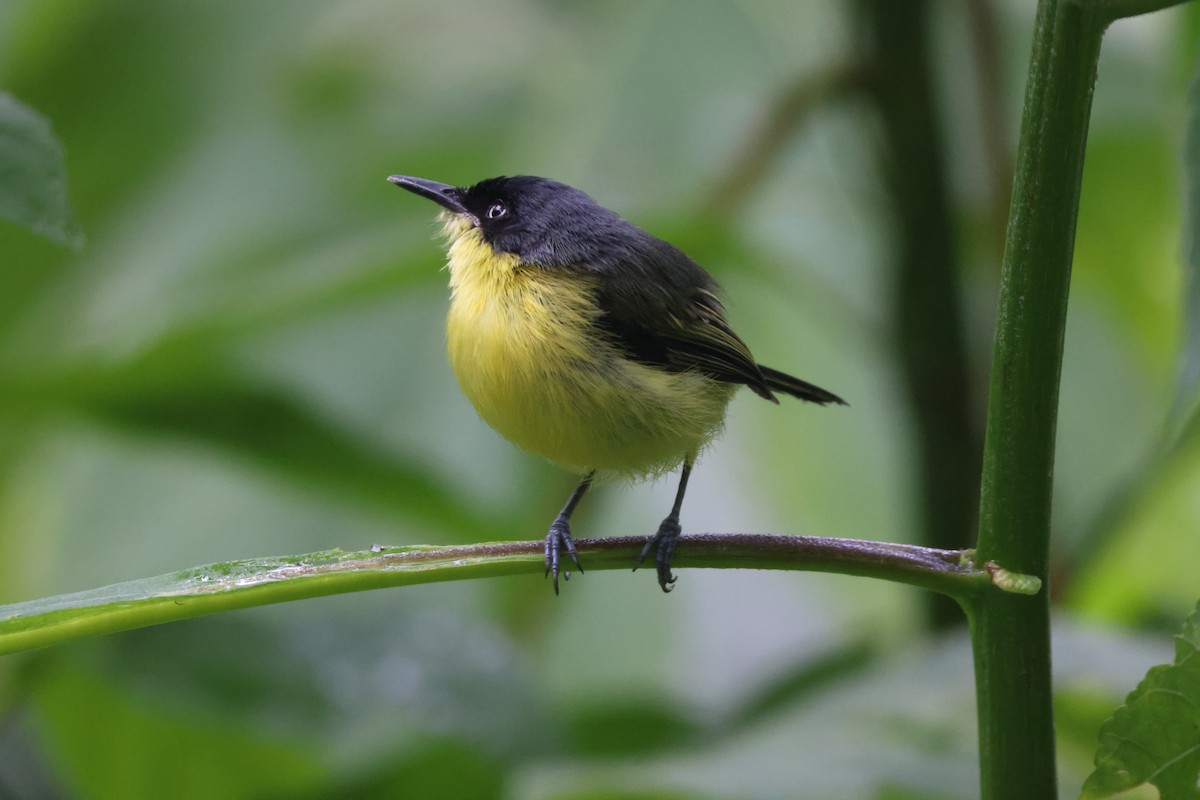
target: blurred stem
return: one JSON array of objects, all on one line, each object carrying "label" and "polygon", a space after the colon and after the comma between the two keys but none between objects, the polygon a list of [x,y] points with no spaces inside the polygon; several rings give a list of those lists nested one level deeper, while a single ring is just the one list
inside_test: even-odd
[{"label": "blurred stem", "polygon": [[[336,550],[293,557],[222,563],[98,589],[0,607],[0,655],[86,638],[221,612],[307,598],[389,587],[485,577],[544,573],[542,541],[435,547],[380,548],[354,554]],[[971,551],[942,551],[917,546],[835,538],[746,534],[710,535],[682,536],[674,562],[677,567],[781,569],[826,572],[886,579],[943,592],[969,605],[982,595],[1038,591],[1037,583],[988,563],[976,568]],[[576,540],[588,572],[630,568],[645,541],[642,536]],[[555,602],[546,586],[547,602]]]},{"label": "blurred stem", "polygon": [[819,72],[801,77],[789,86],[773,103],[769,114],[732,162],[709,195],[708,211],[719,218],[729,216],[741,208],[754,190],[768,174],[771,167],[797,130],[813,112],[829,101],[861,88],[864,70],[858,60],[829,66]]},{"label": "blurred stem", "polygon": [[[1070,273],[1087,130],[1102,35],[1108,18],[1094,9],[1071,0],[1039,0],[1003,265],[989,397],[980,512],[978,555],[1046,580],[1049,550],[1052,476],[1060,373]],[[995,593],[968,605],[975,659],[980,738],[982,797],[987,800],[1019,796],[1035,799],[1056,797],[1048,593],[1025,597]]]},{"label": "blurred stem", "polygon": [[[912,469],[926,541],[933,547],[955,548],[967,545],[976,525],[981,445],[977,427],[973,425],[969,363],[965,342],[954,216],[951,211],[943,142],[930,59],[928,7],[926,0],[859,0],[858,9],[871,56],[869,79],[870,96],[879,113],[883,132],[882,150],[892,225],[892,327],[908,409],[914,421],[916,458]],[[943,597],[931,596],[931,622],[939,628],[962,623],[961,611]]]},{"label": "blurred stem", "polygon": [[990,0],[968,0],[967,11],[971,48],[975,59],[983,152],[989,178],[988,192],[989,196],[988,208],[991,225],[990,243],[994,241],[994,252],[998,261],[1002,252],[1010,197],[1012,170],[1009,138],[1007,134],[1009,121],[1005,106],[1006,93],[1003,76],[1003,62],[994,3]]}]

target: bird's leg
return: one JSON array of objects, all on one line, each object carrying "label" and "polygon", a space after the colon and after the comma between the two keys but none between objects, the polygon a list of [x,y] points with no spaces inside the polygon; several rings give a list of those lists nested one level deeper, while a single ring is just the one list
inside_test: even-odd
[{"label": "bird's leg", "polygon": [[[553,575],[553,585],[556,596],[559,592],[558,576],[560,571],[559,562],[560,549],[564,548],[577,569],[582,575],[583,569],[578,559],[576,549],[571,535],[569,520],[575,508],[592,483],[596,471],[592,470],[583,478],[551,525],[545,540],[544,559],[547,575]],[[568,580],[571,574],[566,572],[565,576]]]},{"label": "bird's leg", "polygon": [[635,572],[650,552],[654,549],[658,581],[663,592],[671,592],[676,579],[672,574],[670,567],[677,540],[681,533],[681,527],[679,521],[680,512],[694,458],[689,456],[684,462],[675,500],[669,515],[663,520],[656,534],[649,538],[638,557],[634,567]]}]

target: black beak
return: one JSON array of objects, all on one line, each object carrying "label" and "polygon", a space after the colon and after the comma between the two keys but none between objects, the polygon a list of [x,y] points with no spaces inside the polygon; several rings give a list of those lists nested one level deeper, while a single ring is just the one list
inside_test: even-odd
[{"label": "black beak", "polygon": [[457,187],[429,180],[399,175],[392,175],[387,178],[388,181],[415,194],[434,201],[451,212],[472,216],[463,203],[463,190]]}]

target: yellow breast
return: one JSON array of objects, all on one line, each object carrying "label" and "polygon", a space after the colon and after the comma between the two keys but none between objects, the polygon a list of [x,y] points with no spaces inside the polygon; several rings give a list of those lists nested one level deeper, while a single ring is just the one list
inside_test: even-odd
[{"label": "yellow breast", "polygon": [[461,387],[483,419],[513,443],[578,472],[595,469],[624,476],[638,476],[666,471],[697,452],[719,430],[734,387],[695,373],[672,373],[628,361],[595,326],[599,311],[594,300],[597,277],[565,270],[548,270],[520,264],[516,255],[496,253],[467,221],[453,217],[447,221],[452,297],[447,326],[449,357]]}]

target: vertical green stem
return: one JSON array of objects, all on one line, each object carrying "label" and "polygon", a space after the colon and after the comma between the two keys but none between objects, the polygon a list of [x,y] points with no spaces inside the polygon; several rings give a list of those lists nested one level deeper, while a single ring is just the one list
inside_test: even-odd
[{"label": "vertical green stem", "polygon": [[[1003,268],[988,408],[980,513],[978,558],[1047,580],[1052,479],[1059,384],[1070,272],[1089,113],[1105,20],[1098,12],[1068,0],[1040,0],[1025,100]],[[975,658],[983,799],[1015,797],[1036,799],[1056,797],[1050,666],[1049,611],[1046,590],[1033,598],[991,593],[969,609]]]}]

